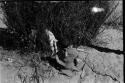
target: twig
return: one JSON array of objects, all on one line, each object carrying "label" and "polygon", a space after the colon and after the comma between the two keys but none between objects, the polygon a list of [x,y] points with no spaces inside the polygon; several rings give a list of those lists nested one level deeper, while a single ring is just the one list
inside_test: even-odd
[{"label": "twig", "polygon": [[95,73],[99,75],[106,76],[110,77],[112,80],[117,81],[118,81],[118,79],[112,76],[105,73],[105,74],[98,72],[95,70],[93,69],[95,68],[93,68],[86,63],[84,63],[88,65],[87,66]]}]

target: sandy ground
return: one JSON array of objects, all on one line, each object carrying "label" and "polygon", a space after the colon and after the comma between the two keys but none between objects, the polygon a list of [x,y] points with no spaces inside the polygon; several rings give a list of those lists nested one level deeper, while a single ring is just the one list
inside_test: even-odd
[{"label": "sandy ground", "polygon": [[[82,46],[79,48],[83,50],[78,52],[79,56],[81,59],[85,59],[86,57],[86,64],[83,70],[84,71],[80,71],[74,74],[72,72],[68,71],[64,71],[64,73],[71,75],[73,77],[70,78],[64,75],[58,74],[56,71],[55,75],[47,79],[44,79],[44,82],[41,79],[40,83],[119,83],[123,83],[123,63],[124,59],[122,54],[119,55],[114,53],[110,53],[100,52],[94,49],[86,47],[82,47]],[[14,52],[5,51],[1,49],[0,51],[0,55],[4,57],[1,58],[5,58],[1,61],[3,62],[0,61],[0,77],[1,83],[21,83],[17,76],[17,71],[19,70],[14,67],[13,66],[13,60],[19,60],[19,57],[13,56],[17,54]],[[100,40],[102,41],[103,40],[105,41],[106,39],[102,37],[104,34],[104,33],[109,35],[107,36],[111,38],[115,38],[115,39],[108,40],[108,44],[104,45],[107,47],[111,48],[111,45],[113,49],[118,49],[122,51],[123,42],[122,38],[120,41],[121,36],[124,37],[121,35],[114,37],[114,34],[117,35],[119,34],[119,31],[115,32],[111,29],[108,30],[104,31],[103,35],[102,35]],[[30,76],[31,72],[32,74],[32,69],[28,67],[24,67],[23,70],[24,73],[25,71],[25,74]],[[108,34],[109,31],[113,34]],[[7,55],[7,58],[3,56]],[[116,79],[118,81],[116,81],[112,79]],[[81,51],[85,50],[84,51],[84,52]],[[114,42],[116,43],[111,43]],[[118,42],[117,40],[118,38]],[[82,64],[84,64],[83,62]],[[117,41],[114,41],[115,40]],[[117,47],[114,47],[115,46]]]}]

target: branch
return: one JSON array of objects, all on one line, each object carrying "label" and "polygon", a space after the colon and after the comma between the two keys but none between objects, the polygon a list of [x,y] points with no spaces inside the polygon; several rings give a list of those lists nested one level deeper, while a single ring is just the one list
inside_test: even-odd
[{"label": "branch", "polygon": [[117,81],[118,81],[118,79],[112,76],[105,73],[104,74],[99,72],[95,70],[93,69],[95,68],[93,68],[86,63],[91,70],[95,73],[102,76],[107,76],[111,78],[112,80]]}]

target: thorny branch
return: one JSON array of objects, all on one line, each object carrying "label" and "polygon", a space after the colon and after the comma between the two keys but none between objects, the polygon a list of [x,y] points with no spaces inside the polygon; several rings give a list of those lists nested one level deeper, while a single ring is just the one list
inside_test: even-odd
[{"label": "thorny branch", "polygon": [[[110,78],[115,81],[118,81],[118,79],[110,75],[107,74],[105,73],[104,74],[93,69],[95,69],[90,66],[88,63],[85,61],[85,63],[95,73],[102,76],[107,76],[110,77]],[[94,66],[93,66],[94,67]]]},{"label": "thorny branch", "polygon": [[[94,65],[92,68],[86,61],[88,54],[83,61],[84,63],[84,64],[82,68],[82,72],[84,69],[85,65],[86,65],[95,73],[102,76],[107,76],[111,78],[112,80],[117,81],[119,80],[117,78],[105,73],[104,74],[95,70],[94,69]],[[80,80],[79,78],[80,82],[81,83],[82,76],[83,72],[80,74]],[[120,83],[120,82],[119,81],[119,83]]]},{"label": "thorny branch", "polygon": [[27,75],[24,76],[19,73],[21,71],[24,73],[21,69],[23,69],[21,68],[25,66],[20,66],[17,72],[17,75],[19,79],[20,79],[22,83],[26,83]]},{"label": "thorny branch", "polygon": [[[85,65],[87,64],[85,63],[84,63],[84,64],[81,70],[82,70],[82,73],[80,75],[79,83],[83,82],[80,80],[82,80],[82,76],[84,69]],[[84,62],[86,62],[86,61],[88,55],[84,58],[86,59],[83,59],[83,63]]]}]

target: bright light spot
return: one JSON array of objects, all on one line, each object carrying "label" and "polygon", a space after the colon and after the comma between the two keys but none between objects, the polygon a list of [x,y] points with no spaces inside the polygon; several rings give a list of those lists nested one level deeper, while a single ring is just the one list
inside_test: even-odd
[{"label": "bright light spot", "polygon": [[104,9],[103,8],[93,7],[92,10],[92,12],[96,13],[104,11]]},{"label": "bright light spot", "polygon": [[8,62],[11,62],[11,64],[14,60],[12,58],[8,58]]}]

